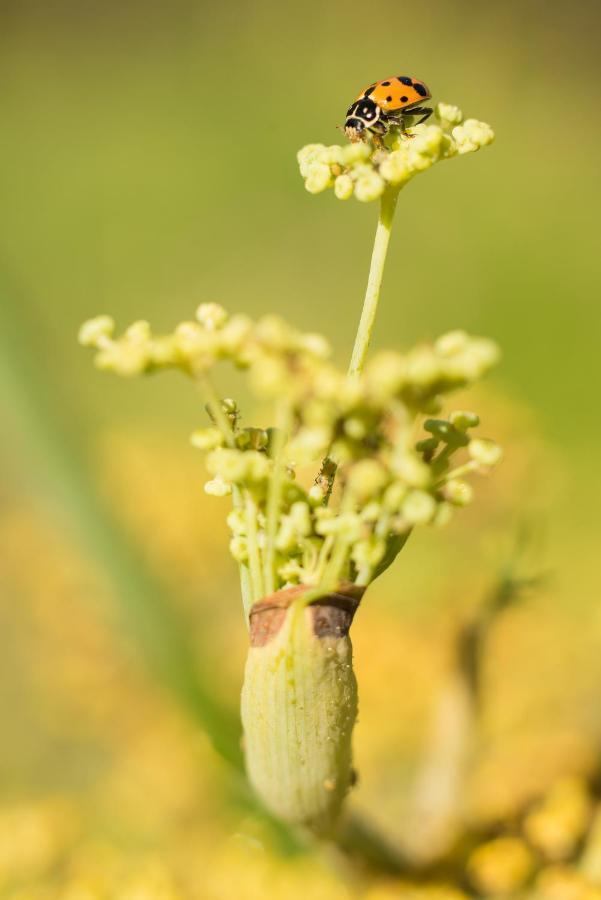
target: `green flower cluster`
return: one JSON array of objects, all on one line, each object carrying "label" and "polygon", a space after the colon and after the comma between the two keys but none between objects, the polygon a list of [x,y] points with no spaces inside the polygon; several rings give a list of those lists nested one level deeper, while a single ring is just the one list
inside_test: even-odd
[{"label": "green flower cluster", "polygon": [[[192,376],[206,393],[210,424],[192,434],[193,445],[206,452],[206,466],[211,477],[204,489],[214,496],[233,496],[233,509],[228,519],[232,534],[231,551],[241,567],[247,605],[272,591],[297,583],[326,587],[345,580],[365,586],[390,564],[415,524],[444,524],[453,508],[468,504],[473,493],[465,475],[492,467],[501,458],[497,444],[471,434],[480,421],[473,412],[456,411],[438,419],[444,396],[479,379],[495,364],[499,354],[495,343],[455,330],[430,345],[421,345],[404,354],[388,351],[375,354],[361,375],[350,377],[331,362],[328,342],[319,335],[299,332],[273,315],[254,321],[244,316],[230,316],[217,304],[202,304],[194,321],[181,323],[171,335],[154,336],[147,322],[137,322],[115,339],[113,322],[107,316],[94,319],[81,326],[80,341],[97,349],[96,364],[123,376],[175,367]],[[248,371],[251,388],[259,398],[273,400],[275,428],[244,427],[235,401],[219,399],[212,385],[210,369],[222,359]]]},{"label": "green flower cluster", "polygon": [[415,175],[428,169],[436,162],[475,151],[491,143],[495,136],[490,126],[475,119],[464,119],[461,110],[448,104],[439,103],[434,111],[438,124],[423,124],[415,126],[408,135],[401,135],[398,130],[391,130],[384,140],[384,147],[375,148],[371,143],[355,143],[343,146],[335,145],[309,144],[300,150],[297,157],[306,188],[311,193],[319,193],[332,187],[338,199],[346,200],[353,196],[366,203],[381,196],[387,186],[401,187]]}]

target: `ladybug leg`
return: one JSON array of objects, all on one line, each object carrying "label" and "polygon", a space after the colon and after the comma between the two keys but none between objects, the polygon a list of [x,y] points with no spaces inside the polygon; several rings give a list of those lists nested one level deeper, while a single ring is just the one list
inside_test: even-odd
[{"label": "ladybug leg", "polygon": [[408,115],[414,116],[418,115],[422,117],[413,125],[418,125],[423,123],[430,117],[433,112],[433,109],[428,107],[415,107],[408,111]]},{"label": "ladybug leg", "polygon": [[383,149],[384,145],[383,140],[389,129],[388,121],[382,116],[370,129],[373,142],[377,149]]}]

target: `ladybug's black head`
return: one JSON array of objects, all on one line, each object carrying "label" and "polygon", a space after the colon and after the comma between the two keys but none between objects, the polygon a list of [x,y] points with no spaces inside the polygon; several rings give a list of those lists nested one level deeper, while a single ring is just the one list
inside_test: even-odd
[{"label": "ladybug's black head", "polygon": [[347,112],[347,117],[345,123],[345,131],[349,139],[354,142],[364,139],[365,129],[370,129],[378,122],[381,112],[380,108],[368,97],[362,96],[352,105]]},{"label": "ladybug's black head", "polygon": [[351,142],[357,142],[363,139],[365,128],[363,121],[354,117],[348,117],[345,122],[344,130],[347,137]]}]

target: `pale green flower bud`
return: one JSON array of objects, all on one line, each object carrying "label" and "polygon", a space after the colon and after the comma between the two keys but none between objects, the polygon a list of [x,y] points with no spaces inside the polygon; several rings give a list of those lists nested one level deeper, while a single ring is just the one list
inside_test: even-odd
[{"label": "pale green flower bud", "polygon": [[420,488],[424,488],[429,485],[431,478],[431,474],[429,466],[419,457],[416,454],[406,451],[396,455],[392,461],[393,472],[411,487]]},{"label": "pale green flower bud", "polygon": [[290,440],[286,448],[286,455],[288,459],[293,460],[298,464],[304,464],[312,461],[326,453],[331,439],[331,428],[327,426],[316,426],[312,427],[301,427],[294,438]]},{"label": "pale green flower bud", "polygon": [[313,484],[309,489],[307,494],[310,504],[315,507],[319,507],[323,503],[324,497],[324,493],[321,487],[317,484]]},{"label": "pale green flower bud", "polygon": [[435,514],[432,523],[435,527],[445,527],[451,519],[453,514],[453,508],[451,504],[446,502],[442,502],[437,505]]},{"label": "pale green flower bud", "polygon": [[304,537],[308,536],[312,530],[312,523],[310,510],[308,504],[302,501],[298,501],[291,505],[290,514],[290,519],[296,532]]},{"label": "pale green flower bud", "polygon": [[221,447],[211,452],[207,457],[206,462],[207,469],[212,475],[220,477],[229,482],[244,483],[242,482],[256,483],[267,479],[271,471],[271,463],[265,454],[253,450],[244,451]]},{"label": "pale green flower bud", "polygon": [[221,328],[219,335],[219,343],[224,352],[231,354],[238,354],[245,344],[249,339],[252,332],[252,321],[247,316],[241,315],[235,315],[226,322]]},{"label": "pale green flower bud", "polygon": [[459,479],[450,479],[444,486],[442,492],[446,500],[456,506],[466,506],[473,500],[473,488],[466,482]]},{"label": "pale green flower bud", "polygon": [[380,166],[380,175],[390,183],[397,185],[402,183],[410,178],[412,173],[408,161],[407,155],[400,150],[391,152]]},{"label": "pale green flower bud", "polygon": [[378,199],[382,194],[385,188],[385,181],[375,172],[361,176],[357,181],[355,187],[355,195],[358,200],[362,202],[369,202]]},{"label": "pale green flower bud", "polygon": [[190,441],[195,448],[206,451],[215,449],[223,444],[223,437],[218,428],[210,427],[197,429],[191,434]]},{"label": "pale green flower bud", "polygon": [[299,341],[299,347],[318,359],[327,359],[331,354],[331,348],[327,339],[320,334],[316,333],[307,333],[300,336]]},{"label": "pale green flower bud", "polygon": [[222,306],[216,303],[204,303],[199,306],[196,312],[196,317],[199,323],[205,328],[210,331],[214,331],[224,326],[228,319],[228,314]]},{"label": "pale green flower bud", "polygon": [[79,330],[78,337],[78,341],[82,346],[93,347],[97,347],[112,337],[115,329],[115,323],[112,317],[106,315],[102,315],[91,319],[83,323]]},{"label": "pale green flower bud", "polygon": [[151,333],[150,324],[145,320],[138,320],[131,324],[125,331],[124,336],[127,341],[140,344],[147,343],[151,337]]},{"label": "pale green flower bud", "polygon": [[149,345],[149,349],[152,365],[158,367],[166,367],[177,364],[180,360],[180,357],[176,341],[172,335],[153,338]]},{"label": "pale green flower bud", "polygon": [[403,502],[401,508],[403,517],[411,524],[425,524],[431,521],[436,511],[436,503],[433,497],[429,493],[419,490],[413,490],[408,493]]},{"label": "pale green flower bud", "polygon": [[353,165],[368,160],[372,151],[368,144],[360,142],[356,143],[353,143],[343,146],[342,151],[342,163],[348,165]]},{"label": "pale green flower bud", "polygon": [[343,424],[343,429],[346,435],[353,440],[360,441],[365,438],[367,431],[365,422],[357,417],[352,417],[345,420]]},{"label": "pale green flower bud", "polygon": [[269,395],[282,395],[292,388],[290,381],[290,373],[284,361],[273,357],[264,357],[256,361],[253,366],[251,374],[253,386],[259,394],[263,393]]},{"label": "pale green flower bud", "polygon": [[463,119],[462,111],[455,105],[439,102],[435,111],[436,116],[444,127],[459,125]]},{"label": "pale green flower bud", "polygon": [[361,519],[366,522],[376,522],[379,520],[382,510],[381,504],[377,501],[373,501],[364,505],[360,512]]},{"label": "pale green flower bud", "polygon": [[407,363],[405,359],[393,351],[379,351],[367,364],[364,377],[370,393],[378,400],[385,401],[392,396],[396,395],[402,386],[407,373]]},{"label": "pale green flower bud", "polygon": [[380,539],[372,536],[370,538],[358,541],[353,547],[351,557],[358,568],[366,567],[373,569],[377,566],[382,559],[386,551],[386,542]]},{"label": "pale green flower bud", "polygon": [[497,363],[500,353],[496,344],[492,341],[482,338],[470,338],[464,350],[448,356],[442,361],[445,377],[456,380],[471,382],[479,379],[492,367]]},{"label": "pale green flower bud", "polygon": [[462,124],[455,127],[452,132],[452,136],[457,145],[457,152],[460,154],[476,151],[482,147],[491,143],[494,139],[494,133],[488,124],[479,121],[474,119],[467,119]]},{"label": "pale green flower bud", "polygon": [[275,543],[276,548],[282,553],[289,553],[296,548],[298,541],[298,537],[292,522],[289,517],[283,517],[281,524],[276,536]]},{"label": "pale green flower bud", "polygon": [[330,534],[343,534],[350,543],[359,537],[361,530],[361,519],[356,513],[344,513],[339,515],[333,515],[329,517],[320,518],[317,523],[315,529],[317,533],[323,536]]},{"label": "pale green flower bud", "polygon": [[475,438],[469,442],[468,448],[468,452],[471,458],[480,465],[487,467],[493,467],[501,461],[503,454],[501,447],[492,440],[480,438]]},{"label": "pale green flower bud", "polygon": [[410,150],[410,155],[412,159],[417,154],[430,157],[432,163],[437,159],[439,154],[443,136],[443,131],[438,125],[423,125],[418,128],[409,146]]},{"label": "pale green flower bud", "polygon": [[391,512],[398,512],[401,507],[403,501],[408,493],[406,484],[399,482],[394,482],[390,485],[389,485],[384,493],[382,502],[385,509]]},{"label": "pale green flower bud", "polygon": [[320,161],[329,165],[344,165],[344,159],[343,148],[339,145],[331,145],[324,148],[324,149],[320,156]]},{"label": "pale green flower bud", "polygon": [[246,537],[238,536],[233,536],[229,544],[230,553],[237,562],[244,563],[248,561],[248,543]]},{"label": "pale green flower bud", "polygon": [[305,581],[305,574],[304,570],[297,560],[289,559],[278,568],[278,574],[286,585],[298,584]]},{"label": "pale green flower bud", "polygon": [[231,485],[224,481],[221,477],[217,476],[211,480],[207,481],[204,486],[204,491],[209,495],[217,497],[222,497],[230,495],[232,491]]},{"label": "pale green flower bud", "polygon": [[299,150],[297,154],[297,158],[302,176],[306,178],[315,162],[320,161],[323,154],[326,149],[324,145],[320,144],[309,144]]},{"label": "pale green flower bud", "polygon": [[348,478],[348,488],[360,503],[366,501],[378,493],[384,486],[387,480],[387,475],[386,471],[380,463],[373,459],[364,459],[352,466]]},{"label": "pale green flower bud", "polygon": [[447,333],[438,338],[434,345],[436,352],[442,356],[448,357],[459,353],[465,350],[469,344],[469,336],[465,331],[458,329]]},{"label": "pale green flower bud", "polygon": [[328,165],[321,163],[315,163],[311,166],[305,181],[305,187],[307,191],[313,194],[322,192],[332,185],[333,181],[332,175]]},{"label": "pale green flower bud", "polygon": [[202,363],[204,367],[210,366],[218,349],[215,335],[204,329],[198,322],[184,322],[177,326],[174,334],[177,347],[185,358],[197,365]]},{"label": "pale green flower bud", "polygon": [[226,518],[227,523],[231,531],[236,535],[247,535],[247,522],[243,512],[239,509],[232,509]]},{"label": "pale green flower bud", "polygon": [[292,329],[284,319],[276,315],[265,315],[257,323],[255,329],[255,337],[265,349],[276,351],[284,351],[292,349],[296,336]]},{"label": "pale green flower bud", "polygon": [[112,371],[120,375],[128,377],[140,374],[146,370],[150,357],[147,345],[130,342],[118,341],[102,349],[97,356],[95,362],[99,369]]},{"label": "pale green flower bud", "polygon": [[345,174],[341,174],[335,179],[334,188],[336,197],[341,200],[347,200],[352,196],[354,188],[353,182],[349,175]]},{"label": "pale green flower bud", "polygon": [[407,381],[415,385],[423,387],[434,383],[440,377],[440,365],[438,359],[429,347],[423,347],[416,350],[411,353],[408,358],[407,373]]},{"label": "pale green flower bud", "polygon": [[480,421],[479,416],[473,412],[467,411],[455,411],[450,414],[449,419],[452,425],[460,431],[466,431],[471,428],[479,426]]}]

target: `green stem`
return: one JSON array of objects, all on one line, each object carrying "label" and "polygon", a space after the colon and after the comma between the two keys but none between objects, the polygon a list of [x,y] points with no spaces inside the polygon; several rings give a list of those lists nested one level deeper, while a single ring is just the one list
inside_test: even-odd
[{"label": "green stem", "polygon": [[274,592],[276,588],[276,572],[275,568],[276,554],[275,544],[278,527],[284,477],[284,452],[290,421],[290,411],[288,403],[284,403],[279,410],[272,454],[274,463],[273,473],[269,483],[266,508],[265,548],[264,559],[264,578],[266,595]]},{"label": "green stem", "polygon": [[261,558],[258,540],[257,523],[257,506],[255,501],[250,492],[251,491],[245,490],[245,510],[250,576],[252,586],[253,598],[253,602],[255,602],[264,596],[263,574],[261,564]]},{"label": "green stem", "polygon": [[355,376],[362,371],[367,354],[377,310],[384,269],[393,221],[397,203],[399,188],[392,188],[388,187],[384,192],[381,198],[379,216],[363,308],[349,367],[349,375]]},{"label": "green stem", "polygon": [[236,444],[234,433],[231,425],[227,418],[221,401],[207,372],[205,372],[197,376],[198,381],[206,399],[208,409],[215,423],[223,435],[224,440],[228,447],[235,448]]},{"label": "green stem", "polygon": [[[222,402],[207,372],[205,372],[197,376],[197,380],[205,397],[210,414],[223,436],[226,445],[230,448],[235,448],[236,444],[234,431],[224,411]],[[256,597],[253,600],[253,581],[247,563],[239,563],[239,570],[240,582],[245,621],[248,627],[250,610]],[[246,515],[244,491],[238,486],[233,484],[232,493],[233,504],[235,508],[243,510]]]}]

